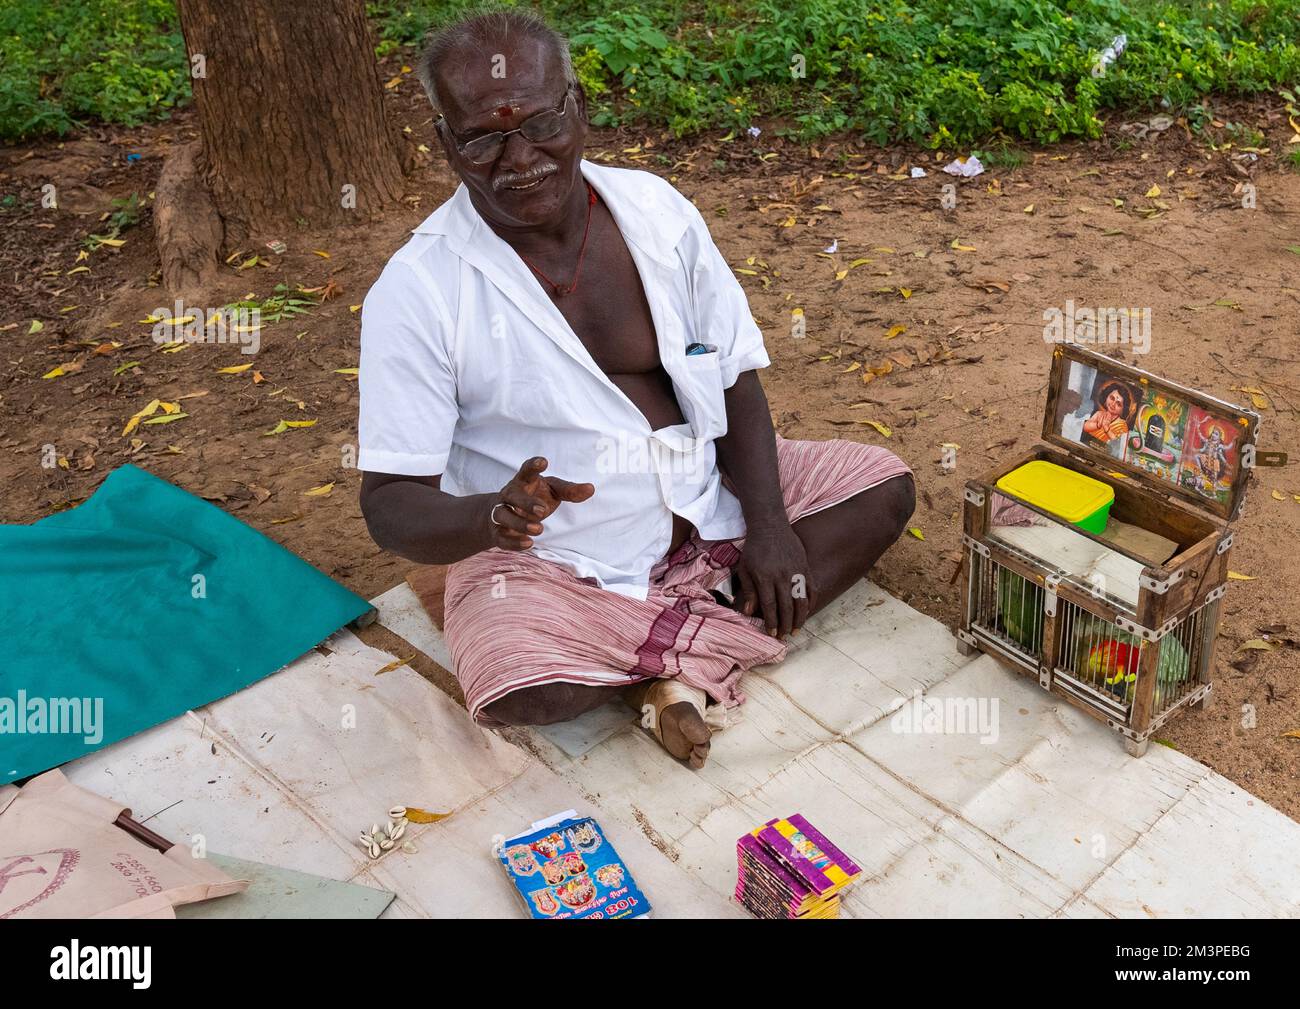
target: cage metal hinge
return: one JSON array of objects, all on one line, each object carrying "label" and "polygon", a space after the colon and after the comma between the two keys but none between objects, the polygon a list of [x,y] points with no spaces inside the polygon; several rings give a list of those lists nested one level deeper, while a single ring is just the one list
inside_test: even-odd
[{"label": "cage metal hinge", "polygon": [[1179,621],[1176,617],[1171,618],[1159,627],[1154,629],[1148,628],[1133,621],[1122,615],[1117,615],[1114,623],[1122,629],[1144,640],[1153,642],[1158,641],[1176,627]]},{"label": "cage metal hinge", "polygon": [[1207,604],[1215,601],[1223,596],[1227,590],[1227,583],[1222,583],[1206,595],[1204,600]]},{"label": "cage metal hinge", "polygon": [[974,636],[964,629],[959,628],[955,631],[958,639],[969,646],[978,647],[978,641]]},{"label": "cage metal hinge", "polygon": [[1039,684],[1042,689],[1050,691],[1052,688],[1052,669],[1046,665],[1039,666]]},{"label": "cage metal hinge", "polygon": [[1130,728],[1126,725],[1113,719],[1108,718],[1106,722],[1109,728],[1119,733],[1128,739],[1139,743],[1145,740],[1150,735],[1150,728],[1145,732],[1140,733]]},{"label": "cage metal hinge", "polygon": [[1219,542],[1216,549],[1216,554],[1221,555],[1231,548],[1234,536],[1233,532],[1229,531]]},{"label": "cage metal hinge", "polygon": [[1063,578],[1063,573],[1059,572],[1045,576],[1044,581],[1045,592],[1044,603],[1045,612],[1048,616],[1055,617],[1057,612],[1057,603],[1058,599],[1057,588]]},{"label": "cage metal hinge", "polygon": [[988,546],[971,537],[963,532],[962,541],[964,545],[986,558],[990,558],[990,550]]},{"label": "cage metal hinge", "polygon": [[1164,579],[1158,579],[1145,574],[1140,575],[1139,580],[1140,585],[1157,594],[1165,594],[1171,586],[1181,580],[1185,574],[1184,569],[1177,569]]},{"label": "cage metal hinge", "polygon": [[968,487],[964,491],[964,496],[967,501],[978,507],[982,507],[985,502],[985,495],[981,492],[972,489]]}]

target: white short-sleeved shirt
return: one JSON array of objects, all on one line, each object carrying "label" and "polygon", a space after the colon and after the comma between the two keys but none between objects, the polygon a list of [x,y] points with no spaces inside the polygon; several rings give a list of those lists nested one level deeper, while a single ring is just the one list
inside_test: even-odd
[{"label": "white short-sleeved shirt", "polygon": [[[743,291],[695,207],[668,183],[651,173],[583,163],[580,169],[610,210],[637,267],[655,326],[661,361],[673,384],[686,423],[653,431],[641,411],[606,377],[520,257],[481,220],[463,185],[424,222],[389,262],[363,302],[360,375],[359,466],[364,471],[417,476],[442,475],[441,488],[458,496],[499,491],[529,456],[545,456],[552,476],[596,485],[595,495],[585,503],[560,505],[534,543],[533,552],[595,579],[606,589],[644,599],[650,570],[670,546],[673,513],[688,519],[705,539],[733,538],[745,533],[740,503],[721,483],[713,441],[728,431],[723,392],[744,372],[770,364]],[[717,349],[687,357],[687,345],[698,342]],[[587,270],[586,283],[598,283],[599,270]]]}]

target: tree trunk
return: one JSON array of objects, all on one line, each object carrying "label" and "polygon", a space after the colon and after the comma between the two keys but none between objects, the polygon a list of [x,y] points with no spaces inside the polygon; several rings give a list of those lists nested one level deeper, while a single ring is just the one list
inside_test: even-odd
[{"label": "tree trunk", "polygon": [[178,0],[180,22],[191,64],[194,103],[199,119],[203,148],[198,171],[224,226],[227,247],[303,219],[313,226],[373,219],[381,208],[404,194],[399,138],[386,122],[373,38],[360,0]]}]

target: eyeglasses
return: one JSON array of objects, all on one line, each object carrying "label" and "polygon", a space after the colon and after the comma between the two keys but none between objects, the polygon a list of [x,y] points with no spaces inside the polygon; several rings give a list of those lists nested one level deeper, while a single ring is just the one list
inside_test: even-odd
[{"label": "eyeglasses", "polygon": [[559,108],[547,110],[536,114],[524,121],[517,129],[505,132],[493,132],[477,137],[462,144],[447,124],[444,116],[439,117],[438,124],[444,127],[452,138],[459,153],[474,164],[484,164],[494,161],[503,151],[507,138],[518,132],[530,143],[540,143],[555,137],[563,128],[569,102],[572,96],[572,90],[567,90]]}]

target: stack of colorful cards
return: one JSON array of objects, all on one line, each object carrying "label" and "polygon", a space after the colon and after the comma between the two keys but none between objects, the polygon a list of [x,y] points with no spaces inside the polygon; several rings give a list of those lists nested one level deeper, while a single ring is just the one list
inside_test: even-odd
[{"label": "stack of colorful cards", "polygon": [[758,918],[767,919],[833,918],[838,916],[841,891],[861,874],[861,868],[832,844],[801,815],[796,814],[784,819],[773,820],[741,838],[737,846],[739,866],[736,899]]},{"label": "stack of colorful cards", "polygon": [[531,830],[504,842],[498,857],[533,918],[554,919],[591,919],[637,917],[648,914],[651,907],[594,818],[577,816],[573,809],[533,824]]}]

